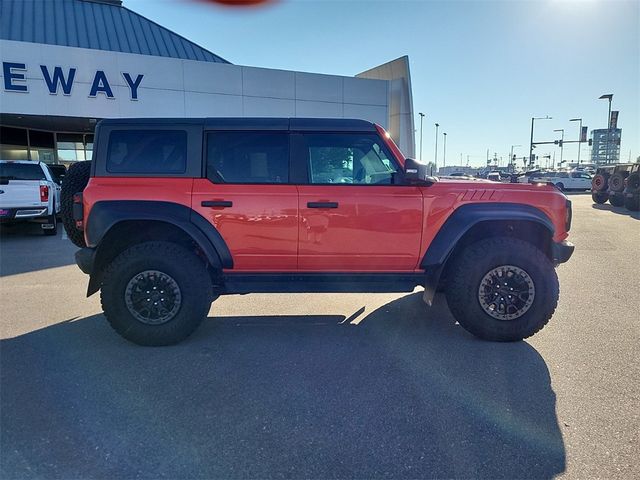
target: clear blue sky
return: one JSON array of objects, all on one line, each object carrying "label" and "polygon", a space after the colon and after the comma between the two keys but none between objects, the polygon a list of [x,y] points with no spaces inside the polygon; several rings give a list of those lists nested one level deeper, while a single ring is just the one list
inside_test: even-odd
[{"label": "clear blue sky", "polygon": [[[578,125],[567,120],[581,116],[588,128],[606,128],[607,101],[597,99],[603,93],[614,93],[613,110],[620,110],[619,127],[623,128],[621,157],[628,160],[630,150],[634,160],[640,153],[640,1],[634,0],[427,1],[379,0],[279,0],[266,7],[243,9],[215,6],[203,0],[124,0],[124,5],[199,44],[235,64],[350,76],[403,55],[410,55],[416,128],[419,128],[418,110],[427,114],[424,130],[424,160],[433,159],[436,121],[447,134],[447,164],[459,163],[460,155],[470,155],[471,165],[484,164],[487,149],[507,159],[511,144],[524,145],[515,151],[520,157],[528,154],[530,117],[550,115],[554,120],[536,121],[536,140],[555,140],[553,129],[565,128],[565,139],[577,139]],[[576,144],[565,146],[564,159],[576,159]],[[554,148],[538,148],[537,154],[553,153]],[[588,159],[589,149],[584,145],[581,156]]]}]

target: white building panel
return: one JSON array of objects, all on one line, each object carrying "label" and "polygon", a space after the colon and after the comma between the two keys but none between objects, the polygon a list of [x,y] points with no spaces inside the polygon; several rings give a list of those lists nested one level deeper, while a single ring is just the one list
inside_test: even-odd
[{"label": "white building panel", "polygon": [[295,92],[297,100],[302,100],[341,103],[343,100],[343,78],[335,76],[313,74],[296,72],[295,77]]},{"label": "white building panel", "polygon": [[290,71],[276,70],[247,67],[237,67],[242,69],[242,75],[243,95],[248,96],[289,99],[295,99],[295,73]]}]

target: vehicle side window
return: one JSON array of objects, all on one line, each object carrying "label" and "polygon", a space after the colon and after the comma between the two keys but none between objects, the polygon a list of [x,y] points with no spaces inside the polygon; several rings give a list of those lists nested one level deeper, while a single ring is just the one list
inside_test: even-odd
[{"label": "vehicle side window", "polygon": [[568,172],[559,172],[557,176],[559,178],[569,178],[569,176]]},{"label": "vehicle side window", "polygon": [[235,183],[252,184],[287,183],[289,179],[289,133],[283,132],[220,131],[207,133],[207,177],[212,181],[218,183]]},{"label": "vehicle side window", "polygon": [[364,133],[329,133],[325,134],[303,134],[306,149],[309,175],[309,182],[313,184],[345,184],[375,185],[393,184],[396,173],[400,170],[393,158],[377,135]]},{"label": "vehicle side window", "polygon": [[106,168],[109,173],[138,173],[161,174],[180,174],[186,171],[187,146],[187,131],[173,130],[113,130],[110,135],[109,140]]}]

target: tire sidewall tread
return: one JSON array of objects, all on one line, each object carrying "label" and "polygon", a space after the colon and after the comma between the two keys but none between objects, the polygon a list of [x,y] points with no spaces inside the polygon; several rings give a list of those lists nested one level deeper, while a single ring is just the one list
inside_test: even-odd
[{"label": "tire sidewall tread", "polygon": [[[111,262],[105,270],[101,290],[101,302],[104,313],[111,326],[122,336],[135,344],[148,346],[161,346],[179,343],[193,333],[207,315],[213,298],[211,281],[204,263],[193,253],[179,245],[168,242],[154,241],[137,244],[124,251]],[[126,286],[133,276],[145,270],[159,270],[171,276],[178,284],[182,297],[182,302],[179,310],[175,317],[167,323],[159,325],[148,325],[136,320],[127,308],[124,298]]]},{"label": "tire sidewall tread", "polygon": [[[460,325],[471,333],[485,340],[498,341],[517,341],[530,337],[542,329],[549,321],[557,306],[559,294],[559,284],[554,266],[547,256],[532,244],[521,240],[504,237],[494,237],[474,243],[461,252],[454,261],[446,296],[450,310]],[[514,265],[523,269],[531,276],[536,290],[534,302],[525,314],[514,320],[498,320],[487,314],[480,305],[477,293],[481,280],[488,271],[500,265]]]}]

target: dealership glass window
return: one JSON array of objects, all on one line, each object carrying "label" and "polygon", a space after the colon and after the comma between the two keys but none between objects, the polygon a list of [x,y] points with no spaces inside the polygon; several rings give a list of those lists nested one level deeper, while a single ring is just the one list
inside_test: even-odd
[{"label": "dealership glass window", "polygon": [[304,134],[308,155],[309,179],[312,184],[347,184],[375,185],[393,184],[394,175],[399,169],[395,162],[380,141],[376,134],[337,133],[333,134]]},{"label": "dealership glass window", "polygon": [[237,132],[212,132],[207,135],[207,177],[214,182],[259,184],[264,183],[287,183],[289,178],[289,149],[288,134],[284,132],[259,132],[239,131]]},{"label": "dealership glass window", "polygon": [[70,163],[78,161],[91,160],[93,145],[93,135],[66,133],[57,133],[57,150],[59,163]]},{"label": "dealership glass window", "polygon": [[31,159],[35,161],[41,161],[45,163],[55,163],[56,158],[55,145],[55,141],[53,132],[34,130],[29,130],[29,139]]},{"label": "dealership glass window", "polygon": [[0,127],[0,159],[5,160],[29,160],[27,130],[18,128],[6,127]]},{"label": "dealership glass window", "polygon": [[187,145],[187,135],[185,131],[162,130],[151,131],[147,130],[115,130],[110,133],[108,148],[107,163],[106,168],[109,173],[140,173],[163,174],[175,174],[184,173],[186,169]]}]

